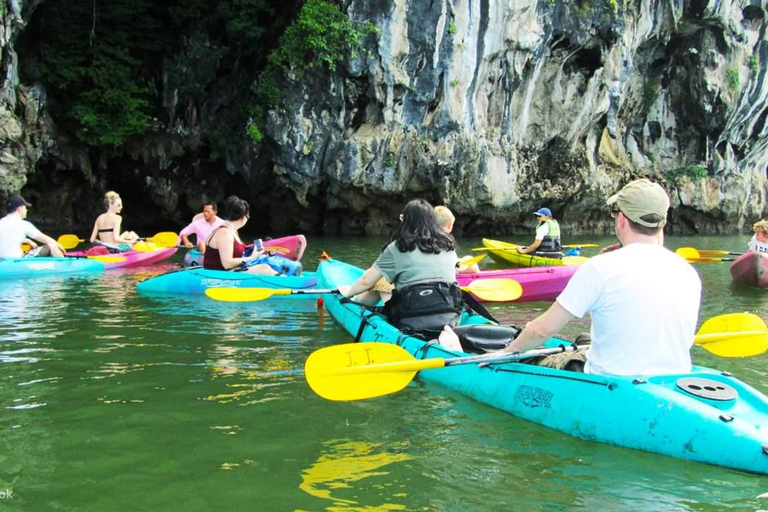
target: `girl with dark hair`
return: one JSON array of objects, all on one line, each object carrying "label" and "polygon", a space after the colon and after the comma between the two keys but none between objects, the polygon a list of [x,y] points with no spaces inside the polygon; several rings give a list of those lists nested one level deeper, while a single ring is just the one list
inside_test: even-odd
[{"label": "girl with dark hair", "polygon": [[[213,231],[206,242],[206,249],[204,253],[203,267],[207,269],[224,270],[234,270],[242,267],[250,261],[263,255],[265,251],[254,250],[250,256],[244,257],[243,254],[246,246],[239,237],[238,230],[246,224],[250,215],[248,202],[235,196],[230,196],[223,202],[221,219],[224,219],[224,223]],[[266,275],[275,275],[279,273],[266,264],[258,264],[244,268],[248,272]]]},{"label": "girl with dark hair", "polygon": [[[438,225],[434,209],[431,204],[421,198],[408,202],[400,216],[401,223],[393,234],[391,242],[387,245],[374,263],[352,286],[339,289],[344,297],[355,297],[355,301],[369,305],[377,304],[381,296],[373,290],[377,282],[383,277],[395,286],[395,294],[387,304],[399,304],[406,296],[405,290],[424,285],[428,287],[437,282],[445,290],[435,290],[424,295],[442,296],[448,293],[452,296],[445,299],[452,303],[448,307],[461,308],[460,291],[456,283],[456,266],[458,259],[456,252],[456,243],[453,237]],[[425,309],[423,317],[431,317],[426,322],[411,322],[411,327],[416,330],[439,332],[446,323],[445,316],[429,314]],[[456,291],[460,296],[456,305]],[[403,316],[410,316],[411,312],[404,312]],[[403,304],[412,302],[406,300]]]}]

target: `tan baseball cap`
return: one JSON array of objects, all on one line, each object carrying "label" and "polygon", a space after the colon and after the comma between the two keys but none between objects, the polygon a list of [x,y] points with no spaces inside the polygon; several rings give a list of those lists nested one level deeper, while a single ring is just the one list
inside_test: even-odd
[{"label": "tan baseball cap", "polygon": [[607,201],[608,206],[616,204],[621,212],[629,219],[638,224],[648,227],[659,227],[665,225],[670,204],[669,196],[660,185],[647,179],[638,179],[627,184],[618,193],[611,196]]}]

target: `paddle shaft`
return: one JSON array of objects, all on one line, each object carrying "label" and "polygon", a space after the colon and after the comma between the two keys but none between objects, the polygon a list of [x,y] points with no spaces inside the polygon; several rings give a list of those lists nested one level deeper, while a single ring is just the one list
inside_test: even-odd
[{"label": "paddle shaft", "polygon": [[735,252],[716,250],[699,250],[699,254],[707,256],[720,255],[726,255],[739,256],[745,254],[740,252]]},{"label": "paddle shaft", "polygon": [[575,345],[552,348],[532,350],[520,353],[496,354],[485,354],[473,356],[450,358],[434,358],[363,365],[359,366],[350,366],[337,369],[332,373],[339,374],[388,373],[393,371],[400,372],[415,372],[428,369],[436,369],[449,366],[473,364],[497,364],[511,362],[575,350]]},{"label": "paddle shaft", "polygon": [[694,339],[697,344],[705,344],[711,342],[717,342],[721,341],[725,338],[731,339],[748,338],[746,337],[765,335],[765,331],[752,330],[748,331],[716,333],[700,334],[695,335]]}]

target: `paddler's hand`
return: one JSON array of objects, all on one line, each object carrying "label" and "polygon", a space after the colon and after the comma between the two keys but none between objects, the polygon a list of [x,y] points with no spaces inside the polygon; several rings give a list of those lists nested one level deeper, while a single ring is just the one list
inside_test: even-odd
[{"label": "paddler's hand", "polygon": [[185,248],[190,249],[196,246],[193,244],[188,240],[187,239],[184,243]]},{"label": "paddler's hand", "polygon": [[350,286],[346,285],[342,286],[340,286],[339,285],[338,290],[342,297],[347,298],[348,298],[348,292],[350,288]]},{"label": "paddler's hand", "polygon": [[598,252],[598,254],[602,254],[614,251],[619,249],[623,247],[621,243],[617,243],[603,248]]}]

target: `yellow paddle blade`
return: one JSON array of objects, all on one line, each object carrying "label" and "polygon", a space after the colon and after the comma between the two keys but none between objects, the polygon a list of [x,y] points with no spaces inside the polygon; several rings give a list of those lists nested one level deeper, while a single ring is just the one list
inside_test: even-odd
[{"label": "yellow paddle blade", "polygon": [[714,317],[706,321],[701,327],[696,335],[695,342],[713,354],[723,357],[746,357],[761,354],[768,350],[768,327],[759,316],[749,313],[734,313]]},{"label": "yellow paddle blade", "polygon": [[138,251],[147,252],[151,252],[159,250],[163,248],[151,242],[139,241],[133,244],[132,249]]},{"label": "yellow paddle blade", "polygon": [[676,250],[675,253],[680,256],[686,259],[695,259],[702,258],[698,250],[692,247],[681,247]]},{"label": "yellow paddle blade", "polygon": [[265,250],[271,251],[274,252],[279,252],[288,253],[291,251],[290,250],[284,247],[278,246],[273,246],[265,244],[264,246]]},{"label": "yellow paddle blade", "polygon": [[490,278],[486,279],[477,279],[462,287],[463,290],[470,292],[481,300],[493,302],[500,302],[513,301],[519,298],[523,294],[522,286],[517,281],[507,278]]},{"label": "yellow paddle blade", "polygon": [[116,256],[98,255],[93,256],[86,256],[87,258],[106,263],[113,263],[126,261],[125,257]]},{"label": "yellow paddle blade", "polygon": [[175,247],[178,242],[178,235],[173,232],[160,232],[145,240],[151,242],[155,244],[160,247],[165,248]]},{"label": "yellow paddle blade", "polygon": [[589,257],[581,256],[566,256],[562,258],[562,265],[580,265],[587,261]]},{"label": "yellow paddle blade", "polygon": [[57,241],[65,250],[74,249],[80,243],[85,240],[79,238],[73,234],[64,234],[59,237]]},{"label": "yellow paddle blade", "polygon": [[459,262],[458,270],[461,272],[465,271],[481,261],[488,255],[485,253]]},{"label": "yellow paddle blade", "polygon": [[405,350],[398,345],[390,344],[364,342],[331,346],[313,352],[308,358],[305,364],[305,378],[314,392],[323,398],[336,401],[357,400],[376,397],[397,392],[409,384],[419,370],[444,367],[445,360],[440,358],[420,360],[415,359]]},{"label": "yellow paddle blade", "polygon": [[291,289],[250,288],[220,287],[208,288],[205,292],[206,295],[214,300],[228,302],[249,302],[265,300],[275,295],[291,295]]}]

